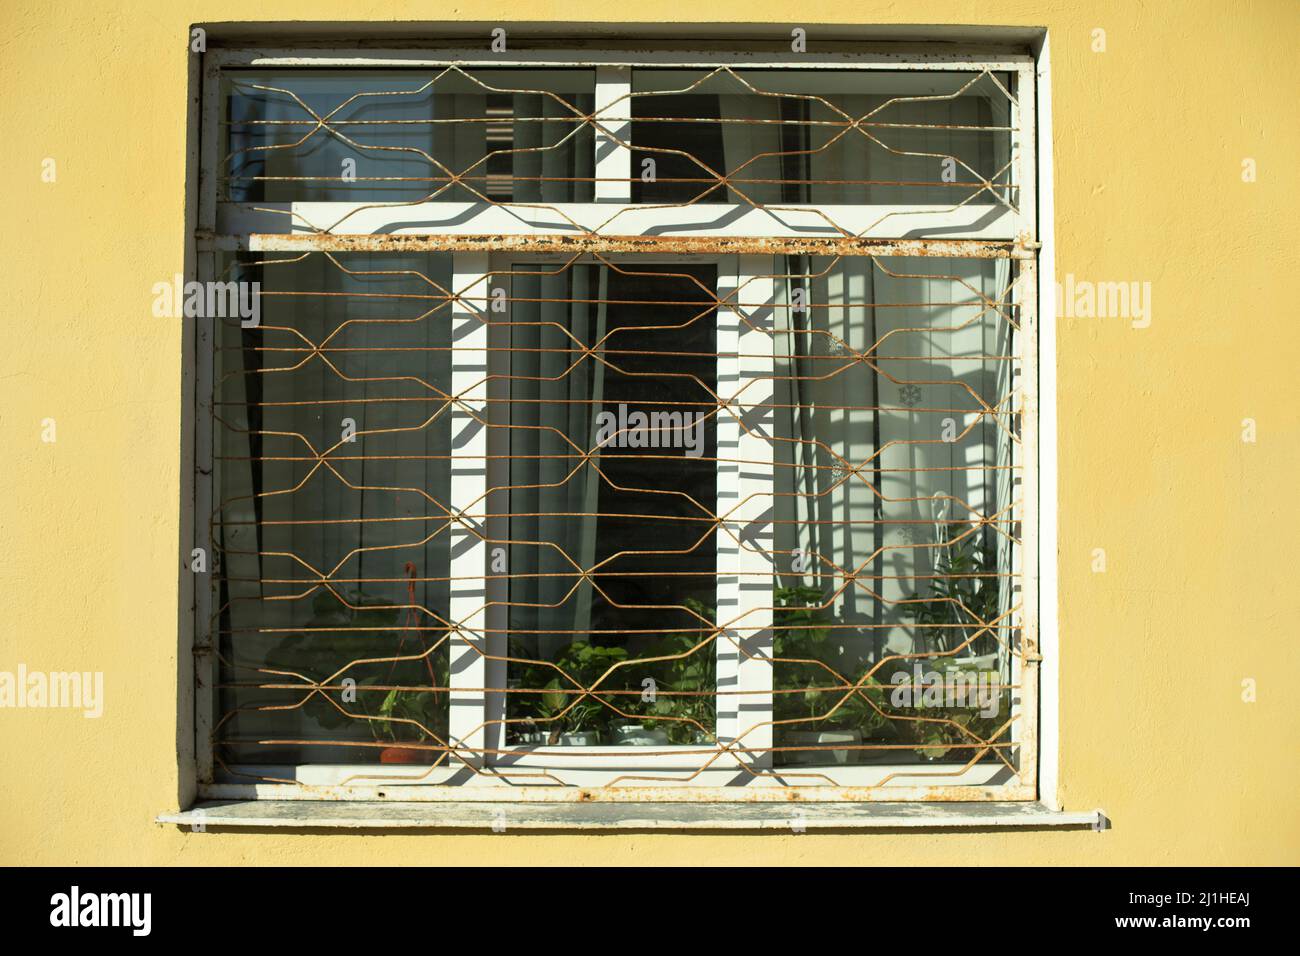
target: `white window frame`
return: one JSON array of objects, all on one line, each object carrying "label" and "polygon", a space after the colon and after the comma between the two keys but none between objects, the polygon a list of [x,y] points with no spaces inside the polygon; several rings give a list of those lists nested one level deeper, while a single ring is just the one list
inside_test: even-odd
[{"label": "white window frame", "polygon": [[[1039,298],[1035,58],[1028,54],[962,52],[914,54],[871,53],[775,56],[716,53],[548,51],[494,58],[481,49],[445,50],[434,56],[408,50],[348,50],[220,49],[204,56],[195,256],[197,279],[213,277],[217,253],[240,249],[255,252],[348,248],[349,237],[391,234],[460,236],[582,234],[637,237],[656,227],[658,235],[781,239],[793,243],[839,235],[828,219],[873,244],[877,255],[904,255],[916,249],[916,237],[935,233],[937,242],[971,240],[1014,246],[1021,328],[1022,477],[1018,516],[1022,534],[1014,569],[1021,577],[1020,628],[1025,654],[1016,656],[1014,682],[1020,685],[1019,772],[1006,780],[992,764],[919,771],[915,765],[836,768],[846,786],[800,786],[800,799],[814,801],[1035,800],[1038,796],[1038,432],[1036,339]],[[391,212],[372,203],[233,203],[218,200],[220,81],[223,70],[371,67],[439,68],[453,65],[472,68],[592,66],[596,75],[596,119],[616,136],[627,136],[626,100],[633,68],[646,67],[943,71],[1007,73],[1012,77],[1016,209],[974,202],[956,207],[734,207],[719,203],[667,209],[631,208],[625,183],[598,183],[595,203],[478,204],[437,202],[399,205],[401,219],[421,223],[389,230]],[[199,679],[194,692],[195,774],[199,796],[216,799],[384,799],[397,786],[403,799],[424,801],[629,799],[730,801],[787,800],[786,784],[767,779],[738,787],[735,768],[678,784],[636,778],[680,776],[687,765],[669,755],[657,763],[638,748],[583,748],[608,752],[606,763],[581,762],[595,774],[568,767],[563,759],[524,754],[507,760],[515,768],[571,772],[568,787],[517,787],[505,779],[467,773],[460,760],[446,768],[304,766],[257,772],[284,782],[220,782],[214,775],[211,735],[214,691],[210,589],[194,586],[193,650]],[[211,331],[200,326],[194,331],[195,389],[192,485],[196,539],[204,547],[202,523],[213,507]],[[494,663],[471,650],[469,665],[453,672],[451,735],[469,750],[497,749],[484,727],[488,701],[457,698],[456,688],[487,687]],[[453,253],[454,292],[463,291],[516,261],[541,261],[547,252],[511,254],[463,248]],[[490,329],[469,298],[457,302],[452,321],[470,324],[462,343],[485,350],[453,367],[453,389],[470,389],[475,367],[486,367]],[[693,257],[738,263],[733,281],[772,302],[771,256],[714,254]],[[484,469],[453,467],[452,509],[483,500],[490,483]],[[481,594],[453,594],[450,616],[471,633],[485,625]],[[630,177],[631,150],[617,146],[601,154],[602,132],[597,131],[597,176]],[[736,673],[747,688],[771,687],[771,668],[760,664]],[[456,559],[486,567],[486,544],[465,531],[467,551]],[[719,374],[751,381],[762,377],[762,369],[719,366]],[[478,412],[490,406],[485,388],[463,392],[462,399]],[[482,433],[465,455],[488,455],[491,438]],[[607,768],[627,768],[630,780],[609,786]],[[719,543],[719,561],[753,559]],[[719,564],[719,608],[726,588],[741,597]],[[718,442],[743,440],[720,419]],[[559,208],[573,224],[557,230],[552,210]],[[718,737],[725,744],[729,728],[719,706]],[[719,308],[720,336],[736,329]],[[747,735],[745,743],[770,747],[770,725],[765,739]],[[755,453],[771,456],[770,444],[752,440]],[[452,657],[468,649],[460,636],[453,641]],[[641,251],[634,261],[651,262],[655,256]],[[771,617],[770,602],[753,610]]]}]

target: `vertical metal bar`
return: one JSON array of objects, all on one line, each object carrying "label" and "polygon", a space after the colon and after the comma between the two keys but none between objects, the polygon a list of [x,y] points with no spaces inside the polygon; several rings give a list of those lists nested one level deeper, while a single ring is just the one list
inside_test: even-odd
[{"label": "vertical metal bar", "polygon": [[1037,233],[1038,249],[1034,257],[1037,272],[1036,347],[1039,358],[1036,397],[1039,410],[1038,435],[1039,499],[1037,533],[1040,558],[1037,618],[1039,654],[1045,659],[1038,669],[1039,693],[1036,717],[1038,724],[1038,771],[1037,798],[1056,810],[1060,808],[1058,795],[1060,659],[1058,649],[1057,553],[1058,549],[1057,486],[1057,426],[1056,325],[1054,285],[1055,267],[1052,178],[1052,129],[1050,83],[1050,41],[1044,35],[1038,52],[1034,80]]},{"label": "vertical metal bar", "polygon": [[[195,579],[185,559],[194,545],[196,521],[194,509],[195,485],[195,432],[196,414],[194,322],[188,321],[182,316],[180,320],[181,344],[181,392],[182,398],[179,537],[178,542],[178,662],[177,757],[180,807],[190,807],[196,796],[197,774],[196,752],[197,738],[194,719],[196,677],[194,649],[195,631]],[[185,223],[186,229],[183,274],[185,282],[195,278],[198,268],[197,220],[200,197],[202,193],[200,139],[203,121],[203,79],[204,57],[191,54],[187,63],[187,130]]]},{"label": "vertical metal bar", "polygon": [[[213,365],[215,329],[211,321],[199,317],[182,319],[193,324],[194,336],[194,512],[192,546],[205,548],[208,571],[194,580],[194,630],[193,634],[194,684],[195,773],[198,783],[212,783],[214,761],[212,736],[215,716],[217,663],[214,651],[214,586],[217,579],[211,528],[213,509]],[[220,70],[215,56],[203,55],[199,149],[199,189],[196,230],[199,235],[210,235],[215,229],[221,147],[220,136]],[[215,253],[206,250],[196,255],[196,281],[209,281],[216,278]]]},{"label": "vertical metal bar", "polygon": [[[1012,528],[1020,541],[1012,550],[1012,583],[1018,590],[1018,611],[1014,612],[1010,634],[1019,640],[1012,657],[1011,678],[1015,687],[1013,708],[1017,718],[1009,735],[1019,746],[1018,776],[1021,789],[1036,796],[1038,763],[1038,569],[1039,561],[1037,531],[1038,501],[1037,291],[1038,273],[1036,262],[1032,257],[1014,264],[1018,269],[1012,297],[1018,306],[1019,330],[1015,335],[1016,353],[1013,388],[1018,395],[1019,443],[1013,445],[1013,499],[1019,503],[1014,509]],[[1032,249],[1037,237],[1037,174],[1035,80],[1033,64],[1020,65],[1013,75],[1013,180],[1016,184],[1017,242]]]}]

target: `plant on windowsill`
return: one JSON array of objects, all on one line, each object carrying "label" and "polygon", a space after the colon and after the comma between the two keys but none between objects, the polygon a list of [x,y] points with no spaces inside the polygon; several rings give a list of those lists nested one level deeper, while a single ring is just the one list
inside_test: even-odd
[{"label": "plant on windowsill", "polygon": [[[775,588],[774,628],[775,688],[773,712],[775,721],[774,744],[781,750],[781,760],[788,764],[853,763],[859,752],[854,748],[879,734],[889,722],[879,709],[884,702],[884,693],[873,676],[866,679],[851,696],[848,687],[838,687],[844,666],[833,659],[830,619],[823,608],[825,596],[820,589],[802,585]],[[820,749],[839,744],[838,749]]]},{"label": "plant on windowsill", "polygon": [[[391,744],[380,751],[380,762],[388,764],[418,764],[435,762],[442,753],[447,739],[446,695],[444,691],[393,688],[388,691],[370,722],[376,742]],[[434,678],[434,686],[447,687],[446,674]],[[367,682],[378,682],[378,678],[368,678]]]},{"label": "plant on windowsill", "polygon": [[[424,652],[387,662],[386,675],[367,678],[370,684],[385,684],[390,687],[370,724],[376,740],[396,744],[380,751],[380,763],[435,763],[449,742],[449,722],[450,676],[449,655]],[[408,585],[408,609],[404,621],[404,630],[398,645],[398,659],[424,646],[424,640],[417,632],[407,635],[405,628],[413,628],[416,620],[414,584]],[[416,567],[408,563],[406,569],[413,579]],[[408,637],[413,641],[415,647],[408,647]],[[421,746],[404,746],[408,742]],[[420,687],[427,680],[427,687]]]},{"label": "plant on windowsill", "polygon": [[[964,763],[979,753],[983,744],[989,742],[1006,721],[1004,716],[984,717],[977,708],[921,708],[905,715],[908,719],[895,719],[892,723],[901,740],[912,745],[916,753],[926,761],[939,761],[955,750],[957,759]],[[984,753],[980,759],[989,759],[989,753]],[[1004,733],[1002,742],[1006,742]]]},{"label": "plant on windowsill", "polygon": [[[448,677],[446,650],[424,653],[430,637],[412,627],[415,618],[413,586],[408,585],[408,605],[405,616],[406,629],[395,639],[393,630],[404,623],[403,609],[387,598],[354,588],[336,593],[326,587],[312,599],[312,614],[301,631],[281,638],[266,654],[267,670],[320,674],[322,679],[333,674],[335,684],[351,677],[360,689],[376,685],[389,688],[377,707],[373,704],[381,690],[358,692],[354,702],[348,702],[337,689],[328,693],[333,703],[315,698],[304,711],[314,725],[325,730],[351,732],[384,744],[418,743],[439,744],[447,738],[446,692],[406,689],[401,685],[447,687]],[[433,762],[441,751],[408,747],[380,748],[380,762]],[[373,659],[390,657],[406,658],[395,661]],[[406,721],[416,721],[427,732]],[[414,565],[408,565],[408,574],[414,574]]]},{"label": "plant on windowsill", "polygon": [[938,552],[928,595],[913,594],[905,604],[922,640],[921,646],[934,653],[955,656],[956,649],[961,648],[960,656],[971,657],[996,655],[999,641],[988,630],[976,637],[985,622],[995,621],[1000,612],[1000,583],[996,552],[988,536],[978,529],[962,531],[963,525],[941,524],[936,525],[936,547]]},{"label": "plant on windowsill", "polygon": [[[1004,729],[1011,706],[1011,693],[996,670],[987,669],[983,659],[927,656],[918,661],[900,658],[887,662],[884,672],[910,686],[911,699],[905,698],[903,707],[886,706],[891,732],[900,743],[908,745],[925,761],[938,761],[955,751],[954,759],[964,762],[979,753],[983,743],[992,743],[994,735],[1002,731],[1000,743],[1008,742]],[[988,693],[996,696],[996,707],[987,713]],[[996,759],[989,751],[980,756],[981,760]],[[973,701],[967,695],[976,695]]]},{"label": "plant on windowsill", "polygon": [[[666,692],[651,703],[641,727],[653,736],[649,742],[679,745],[716,744],[714,733],[716,717],[716,647],[708,638],[713,628],[702,628],[696,631],[676,632],[663,635],[647,656],[670,658],[654,666],[657,691]],[[683,603],[690,611],[711,625],[715,623],[715,609],[694,598],[688,598]]]},{"label": "plant on windowsill", "polygon": [[[1001,674],[1005,667],[999,663],[999,642],[993,633],[976,634],[1001,614],[1000,581],[996,551],[990,538],[979,529],[969,530],[964,525],[940,522],[935,527],[937,554],[933,579],[926,596],[914,595],[907,604],[923,648],[930,652],[920,658],[922,677],[934,676],[946,684],[955,673],[985,670]],[[1005,717],[984,716],[977,707],[930,706],[899,714],[893,725],[900,739],[912,744],[917,754],[929,762],[942,759],[959,746],[957,757],[966,759],[979,751],[970,748],[988,739],[1005,723]],[[1010,690],[999,690],[999,713],[1005,714],[1010,705]],[[915,667],[909,662],[905,669],[915,674]]]},{"label": "plant on windowsill", "polygon": [[[595,688],[595,694],[580,694],[581,688],[591,688],[616,664],[626,659],[627,653],[625,648],[595,646],[583,641],[576,641],[565,648],[553,663],[568,677],[555,673],[554,669],[540,665],[525,666],[523,673],[526,687],[540,689],[540,693],[528,695],[520,709],[531,719],[531,726],[525,723],[524,740],[553,746],[592,746],[600,744],[615,713],[599,696],[601,688]],[[601,682],[601,687],[614,688],[614,674]],[[541,679],[547,672],[553,675],[542,684]]]}]

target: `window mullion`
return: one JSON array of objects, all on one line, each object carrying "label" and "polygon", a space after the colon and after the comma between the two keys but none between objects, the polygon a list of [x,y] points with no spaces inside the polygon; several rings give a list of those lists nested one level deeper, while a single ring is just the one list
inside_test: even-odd
[{"label": "window mullion", "polygon": [[487,313],[489,258],[486,252],[455,253],[453,262],[452,301],[451,440],[450,560],[451,574],[448,619],[452,629],[449,640],[450,684],[449,743],[458,750],[448,764],[453,767],[465,763],[481,767],[485,736],[486,639],[485,624],[487,548],[484,516],[486,512],[487,412]]},{"label": "window mullion", "polygon": [[719,408],[717,425],[719,526],[717,534],[718,586],[718,684],[717,733],[720,744],[733,744],[749,754],[741,760],[757,769],[771,767],[773,566],[773,317],[774,287],[770,256],[737,256],[735,275],[720,278],[717,343]]},{"label": "window mullion", "polygon": [[594,121],[599,124],[594,138],[595,158],[595,199],[597,203],[631,202],[631,175],[630,122],[623,118],[630,116],[631,68],[624,66],[601,66],[596,69]]}]

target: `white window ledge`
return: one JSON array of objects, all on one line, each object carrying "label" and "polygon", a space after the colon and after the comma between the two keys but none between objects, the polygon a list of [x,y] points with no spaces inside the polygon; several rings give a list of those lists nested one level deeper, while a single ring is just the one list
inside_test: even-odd
[{"label": "white window ledge", "polygon": [[879,829],[1076,828],[1106,829],[1107,821],[1103,811],[1056,811],[1036,802],[890,804],[886,803],[693,803],[379,802],[265,801],[206,801],[189,810],[161,813],[156,822],[195,828],[259,828],[418,829],[464,828],[494,831],[529,830],[749,830]]}]

